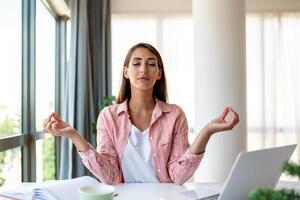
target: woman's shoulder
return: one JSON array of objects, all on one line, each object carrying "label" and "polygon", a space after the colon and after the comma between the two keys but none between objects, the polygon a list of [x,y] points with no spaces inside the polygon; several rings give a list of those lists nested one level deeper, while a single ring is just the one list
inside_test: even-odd
[{"label": "woman's shoulder", "polygon": [[122,102],[124,103],[110,105],[105,107],[106,108],[103,108],[100,114],[101,114],[105,116],[107,115],[116,116],[123,112],[127,113],[128,111],[126,110],[128,110],[126,101]]},{"label": "woman's shoulder", "polygon": [[180,115],[180,113],[184,113],[183,109],[178,105],[176,104],[169,103],[162,101],[158,100],[159,105],[163,111],[167,111],[179,113]]},{"label": "woman's shoulder", "polygon": [[105,107],[101,110],[101,113],[105,115],[109,113],[117,113],[118,109],[118,108],[120,104],[112,104],[114,105],[110,105]]}]

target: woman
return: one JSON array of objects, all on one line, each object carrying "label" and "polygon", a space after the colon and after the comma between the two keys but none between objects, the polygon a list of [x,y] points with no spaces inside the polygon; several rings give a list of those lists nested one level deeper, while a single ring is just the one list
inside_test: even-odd
[{"label": "woman", "polygon": [[[179,106],[166,103],[167,99],[167,93],[166,82],[163,64],[161,57],[157,50],[151,45],[144,43],[139,43],[132,47],[129,51],[125,59],[123,71],[123,77],[120,90],[116,100],[116,104],[103,109],[99,115],[97,123],[97,149],[92,146],[73,128],[65,122],[61,120],[56,113],[52,113],[45,122],[44,126],[47,132],[56,136],[64,136],[70,138],[76,147],[80,155],[85,166],[96,176],[103,182],[109,184],[116,184],[124,182],[171,182],[179,184],[183,184],[196,170],[204,154],[206,146],[210,138],[214,133],[232,129],[239,121],[238,115],[232,108],[227,107],[220,116],[210,122],[203,128],[194,141],[190,146],[188,142],[188,124],[184,113]],[[229,121],[224,120],[229,113],[233,118]]]}]

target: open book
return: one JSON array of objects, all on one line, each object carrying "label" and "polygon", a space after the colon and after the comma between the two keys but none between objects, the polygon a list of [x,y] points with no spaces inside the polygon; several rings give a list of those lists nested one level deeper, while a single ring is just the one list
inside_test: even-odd
[{"label": "open book", "polygon": [[100,182],[93,178],[88,176],[84,176],[78,178],[67,180],[58,180],[48,181],[41,183],[24,183],[20,186],[18,186],[13,189],[1,190],[0,193],[0,198],[3,194],[3,196],[12,197],[11,199],[29,200],[35,199],[36,200],[63,200],[67,199],[78,200],[79,198],[79,187],[91,185],[100,184]]}]

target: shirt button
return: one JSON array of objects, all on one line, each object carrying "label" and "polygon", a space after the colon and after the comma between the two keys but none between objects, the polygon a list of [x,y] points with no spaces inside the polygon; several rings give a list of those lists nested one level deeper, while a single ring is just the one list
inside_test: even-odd
[{"label": "shirt button", "polygon": [[188,155],[185,157],[189,158],[191,156]]},{"label": "shirt button", "polygon": [[157,171],[159,174],[161,170],[159,169]]},{"label": "shirt button", "polygon": [[156,153],[154,153],[153,156],[156,157]]},{"label": "shirt button", "polygon": [[153,139],[151,135],[150,138],[151,141]]}]

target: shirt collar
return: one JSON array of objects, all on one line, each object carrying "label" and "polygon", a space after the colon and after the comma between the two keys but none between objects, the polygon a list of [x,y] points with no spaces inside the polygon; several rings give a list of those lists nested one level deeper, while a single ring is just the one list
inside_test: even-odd
[{"label": "shirt collar", "polygon": [[[155,107],[153,111],[154,116],[159,116],[163,113],[167,112],[171,112],[171,109],[168,104],[156,98],[155,97],[156,103]],[[128,100],[126,99],[125,101],[120,104],[119,105],[117,111],[117,115],[118,115],[123,112],[125,112],[129,117],[128,104]]]},{"label": "shirt collar", "polygon": [[117,115],[118,115],[123,112],[124,112],[129,116],[128,108],[127,104],[128,100],[127,99],[120,104],[119,105],[117,111]]}]

